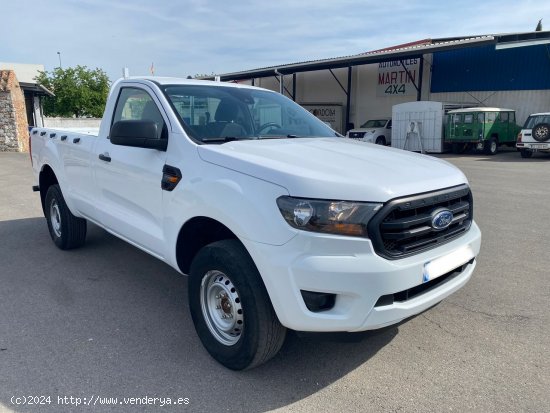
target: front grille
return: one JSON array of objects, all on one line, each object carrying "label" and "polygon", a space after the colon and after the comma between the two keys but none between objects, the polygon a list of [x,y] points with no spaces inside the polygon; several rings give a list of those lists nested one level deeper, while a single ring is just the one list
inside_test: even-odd
[{"label": "front grille", "polygon": [[[416,254],[436,247],[452,240],[463,234],[470,228],[473,215],[473,201],[471,192],[467,184],[443,190],[395,199],[386,204],[369,223],[369,235],[378,254],[389,259],[397,259]],[[435,229],[432,225],[432,216],[433,212],[440,209],[448,209],[454,214],[450,225],[442,230]]]},{"label": "front grille", "polygon": [[364,137],[365,133],[366,132],[350,132],[349,135],[350,138],[353,139],[362,139]]}]

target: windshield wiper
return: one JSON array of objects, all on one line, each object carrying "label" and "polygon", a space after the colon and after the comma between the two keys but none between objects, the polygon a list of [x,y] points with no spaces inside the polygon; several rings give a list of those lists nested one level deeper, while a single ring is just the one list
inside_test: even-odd
[{"label": "windshield wiper", "polygon": [[207,143],[212,142],[228,142],[240,140],[249,140],[254,138],[248,137],[243,137],[229,136],[225,136],[223,137],[206,137],[201,139],[201,142]]},{"label": "windshield wiper", "polygon": [[256,138],[259,139],[276,139],[295,138],[300,138],[304,136],[300,136],[293,134],[288,134],[286,135],[260,135]]}]

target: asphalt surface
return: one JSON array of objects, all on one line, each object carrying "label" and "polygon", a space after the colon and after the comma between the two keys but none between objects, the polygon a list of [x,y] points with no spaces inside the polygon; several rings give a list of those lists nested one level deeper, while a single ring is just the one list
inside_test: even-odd
[{"label": "asphalt surface", "polygon": [[[483,232],[482,250],[474,277],[464,288],[434,308],[402,324],[379,332],[335,338],[290,336],[279,355],[265,365],[248,372],[231,372],[213,361],[199,343],[187,307],[187,281],[173,269],[94,226],[90,226],[86,247],[68,252],[59,251],[50,240],[37,195],[31,191],[32,179],[28,155],[0,152],[0,411],[52,411],[129,412],[144,411],[259,412],[275,410],[301,412],[333,411],[406,412],[425,411],[496,412],[550,412],[550,274],[548,269],[550,240],[550,155],[536,155],[533,159],[523,160],[516,151],[509,151],[490,158],[482,155],[440,155],[462,169],[471,182],[475,199],[475,217]],[[121,406],[122,397],[148,397],[188,398],[188,404],[173,406]],[[119,397],[116,406],[78,406],[67,404],[78,400]],[[51,400],[49,405],[13,405],[14,397],[45,396],[37,402]]]}]

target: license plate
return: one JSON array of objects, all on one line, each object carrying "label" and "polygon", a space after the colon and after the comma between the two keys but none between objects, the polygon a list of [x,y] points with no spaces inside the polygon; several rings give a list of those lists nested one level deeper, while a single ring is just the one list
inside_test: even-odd
[{"label": "license plate", "polygon": [[548,147],[548,145],[546,144],[532,144],[529,146],[533,149],[547,149]]},{"label": "license plate", "polygon": [[422,282],[424,283],[432,280],[449,272],[470,261],[474,256],[472,249],[468,246],[466,246],[441,257],[435,259],[425,263],[423,269],[423,273]]}]

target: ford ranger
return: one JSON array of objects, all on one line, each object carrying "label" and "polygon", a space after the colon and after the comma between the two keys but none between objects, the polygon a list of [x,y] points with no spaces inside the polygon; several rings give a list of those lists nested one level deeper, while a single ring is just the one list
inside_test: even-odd
[{"label": "ford ranger", "polygon": [[255,367],[273,357],[282,346],[287,329],[315,332],[356,332],[389,326],[428,309],[466,284],[475,268],[482,235],[473,219],[473,197],[466,178],[457,168],[442,160],[383,146],[369,145],[343,138],[303,108],[278,93],[243,85],[169,78],[143,77],[118,80],[111,89],[99,130],[93,134],[35,127],[31,133],[31,162],[50,236],[60,250],[83,246],[89,221],[189,276],[188,301],[196,332],[210,355],[228,368],[239,370]]}]

